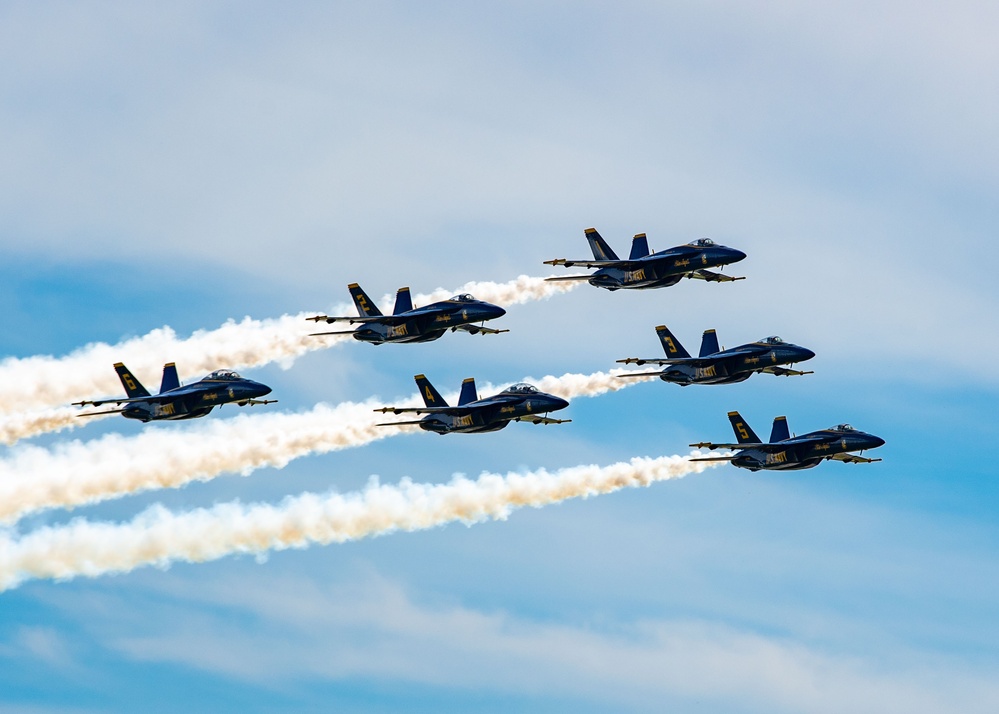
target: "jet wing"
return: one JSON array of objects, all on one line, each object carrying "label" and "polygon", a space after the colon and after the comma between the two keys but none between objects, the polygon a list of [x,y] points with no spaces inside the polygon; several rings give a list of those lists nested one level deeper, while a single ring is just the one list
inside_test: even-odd
[{"label": "jet wing", "polygon": [[379,323],[389,325],[397,325],[408,320],[411,314],[396,316],[391,315],[371,316],[332,316],[320,315],[307,318],[305,320],[319,322],[325,321],[330,324],[337,322],[348,322],[349,324],[364,323]]},{"label": "jet wing", "polygon": [[879,458],[868,458],[857,455],[845,453],[840,453],[830,457],[831,459],[847,463],[870,463],[883,461]]},{"label": "jet wing", "polygon": [[527,415],[518,417],[513,421],[534,423],[535,425],[542,424],[546,425],[551,424],[559,424],[568,423],[572,421],[571,419],[560,420],[534,415]]},{"label": "jet wing", "polygon": [[745,277],[734,277],[711,271],[701,269],[685,274],[688,278],[704,280],[710,282],[731,282],[745,279]]},{"label": "jet wing", "polygon": [[780,376],[801,376],[815,373],[812,371],[801,371],[775,366],[769,366],[760,371]]},{"label": "jet wing", "polygon": [[141,403],[159,403],[165,401],[174,401],[177,396],[176,392],[166,395],[153,395],[142,397],[138,397],[110,398],[93,401],[88,400],[74,403],[71,405],[83,407],[88,406],[93,406],[97,407],[102,405],[113,403],[117,405],[128,403],[132,404]]},{"label": "jet wing", "polygon": [[589,275],[573,275],[569,276],[553,276],[545,278],[545,281],[555,282],[560,281],[581,281],[588,280],[593,276]]},{"label": "jet wing", "polygon": [[408,408],[386,407],[372,410],[379,413],[384,413],[401,414],[405,413],[422,414],[443,414],[455,416],[464,415],[476,409],[486,407],[477,407],[466,405],[459,407],[455,406],[439,407],[418,407]]},{"label": "jet wing", "polygon": [[616,268],[627,269],[635,266],[636,261],[630,260],[612,260],[608,261],[594,260],[581,260],[556,259],[548,261],[544,261],[544,264],[553,266],[562,265],[566,267],[571,267],[577,265],[589,268]]},{"label": "jet wing", "polygon": [[452,331],[459,330],[465,331],[471,334],[498,334],[508,332],[510,331],[507,329],[497,329],[471,324],[465,324],[452,327]]},{"label": "jet wing", "polygon": [[690,444],[691,447],[699,448],[722,449],[755,450],[766,452],[778,452],[799,446],[814,444],[830,441],[835,441],[837,437],[828,435],[819,435],[809,436],[804,436],[772,443],[764,442],[730,443],[721,443],[705,442]]}]

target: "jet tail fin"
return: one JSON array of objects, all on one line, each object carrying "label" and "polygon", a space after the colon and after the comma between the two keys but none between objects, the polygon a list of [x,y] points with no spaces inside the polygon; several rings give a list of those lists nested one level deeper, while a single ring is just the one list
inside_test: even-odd
[{"label": "jet tail fin", "polygon": [[133,376],[123,363],[116,363],[114,366],[128,397],[130,398],[151,396],[147,389]]},{"label": "jet tail fin", "polygon": [[175,363],[171,363],[164,364],[162,379],[160,389],[161,394],[179,387],[180,383]]},{"label": "jet tail fin", "polygon": [[415,376],[415,380],[427,407],[445,407],[449,406],[447,403],[424,375],[420,374]]},{"label": "jet tail fin", "polygon": [[650,253],[647,237],[645,233],[641,233],[634,235],[629,259],[634,260],[648,256]]},{"label": "jet tail fin", "polygon": [[589,228],[585,230],[586,238],[590,245],[595,260],[602,261],[617,261],[619,258],[600,235],[594,228]]},{"label": "jet tail fin", "polygon": [[376,317],[382,315],[376,304],[371,300],[358,284],[355,283],[348,286],[349,291],[357,308],[360,315],[368,317]]},{"label": "jet tail fin", "polygon": [[774,419],[770,439],[770,443],[773,443],[786,440],[790,438],[790,434],[786,416],[779,416]]},{"label": "jet tail fin", "polygon": [[656,326],[656,331],[659,337],[665,353],[670,358],[690,358],[689,354],[665,325]]},{"label": "jet tail fin", "polygon": [[699,357],[705,357],[716,353],[720,351],[716,331],[713,329],[708,329],[703,334],[699,353]]},{"label": "jet tail fin", "polygon": [[728,417],[732,425],[738,443],[761,443],[754,431],[749,426],[737,411],[728,412]]},{"label": "jet tail fin", "polygon": [[474,378],[468,378],[463,381],[458,402],[458,407],[476,401],[478,398]]},{"label": "jet tail fin", "polygon": [[397,292],[393,315],[396,315],[413,310],[413,304],[409,287],[402,287]]}]

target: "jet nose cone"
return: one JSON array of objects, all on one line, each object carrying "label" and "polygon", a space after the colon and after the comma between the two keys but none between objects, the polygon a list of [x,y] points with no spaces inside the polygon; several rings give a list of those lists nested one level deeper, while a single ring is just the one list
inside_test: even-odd
[{"label": "jet nose cone", "polygon": [[806,348],[798,348],[798,360],[803,361],[811,359],[816,356],[814,352]]},{"label": "jet nose cone", "polygon": [[492,304],[490,312],[493,318],[503,317],[506,313],[506,310],[503,308]]},{"label": "jet nose cone", "polygon": [[729,249],[729,262],[739,262],[747,257],[745,253],[741,251],[734,249]]},{"label": "jet nose cone", "polygon": [[259,383],[254,382],[253,387],[255,392],[255,396],[264,396],[271,393],[272,389],[266,385]]},{"label": "jet nose cone", "polygon": [[885,440],[881,438],[876,436],[870,435],[870,441],[872,446],[868,448],[876,448],[881,446],[885,444]]},{"label": "jet nose cone", "polygon": [[553,397],[552,400],[554,405],[552,410],[560,410],[565,408],[569,406],[569,402],[567,400],[557,397]]}]

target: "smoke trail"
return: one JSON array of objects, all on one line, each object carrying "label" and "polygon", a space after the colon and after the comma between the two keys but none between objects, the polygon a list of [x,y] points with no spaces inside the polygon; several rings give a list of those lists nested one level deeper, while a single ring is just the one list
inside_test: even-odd
[{"label": "smoke trail", "polygon": [[[387,417],[372,410],[383,403],[370,400],[360,403],[345,402],[333,407],[321,404],[303,413],[268,412],[209,422],[190,429],[161,430],[153,427],[132,438],[113,433],[86,443],[78,441],[59,443],[48,449],[29,445],[13,449],[9,458],[0,461],[0,522],[12,522],[29,512],[52,507],[70,508],[151,489],[180,487],[194,481],[205,481],[229,472],[246,475],[261,467],[283,468],[289,461],[303,456],[360,446],[400,433],[418,431],[418,427],[380,427],[375,425]],[[553,391],[568,398],[594,396],[635,383],[600,372],[590,375],[571,374],[539,380]],[[401,406],[416,405],[415,396],[393,402]],[[453,403],[454,395],[446,395]]]},{"label": "smoke trail", "polygon": [[[159,375],[164,362],[175,361],[185,379],[222,367],[240,369],[281,361],[286,367],[302,354],[352,339],[348,336],[311,337],[306,318],[317,313],[310,312],[262,320],[246,318],[239,322],[231,320],[213,330],[199,330],[182,339],[169,327],[155,329],[145,335],[116,344],[93,343],[61,357],[40,355],[23,358],[6,358],[0,362],[0,413],[14,413],[64,405],[74,401],[120,393],[121,387],[111,365],[124,361],[136,375]],[[505,305],[541,299],[572,289],[575,284],[545,283],[544,278],[521,276],[507,283],[484,282],[467,283],[456,291],[438,289],[428,295],[416,295],[417,304],[425,304],[461,292],[471,292],[481,299]],[[36,433],[15,424],[7,433],[29,436]],[[51,415],[32,414],[28,417],[41,423]],[[63,419],[56,428],[72,428],[76,423]],[[342,304],[338,309],[342,315],[355,309]],[[391,304],[392,296],[385,296],[382,304]]]},{"label": "smoke trail", "polygon": [[82,575],[90,577],[128,571],[146,565],[165,567],[176,561],[205,562],[236,553],[262,554],[268,551],[339,543],[393,532],[423,530],[455,521],[470,525],[489,520],[504,520],[516,509],[528,506],[538,508],[572,498],[585,498],[704,471],[712,463],[688,461],[690,457],[673,456],[656,458],[638,458],[604,467],[594,465],[502,475],[483,472],[475,481],[456,474],[448,484],[418,484],[404,478],[398,485],[380,485],[374,476],[365,490],[351,493],[303,494],[285,499],[279,505],[228,503],[176,514],[157,504],[128,522],[119,525],[77,519],[64,526],[42,528],[20,538],[0,537],[0,590],[10,589],[30,578],[68,579]]}]

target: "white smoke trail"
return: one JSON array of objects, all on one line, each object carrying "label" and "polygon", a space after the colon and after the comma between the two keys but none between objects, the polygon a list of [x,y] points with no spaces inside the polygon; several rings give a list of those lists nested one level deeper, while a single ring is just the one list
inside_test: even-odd
[{"label": "white smoke trail", "polygon": [[[49,431],[72,428],[80,424],[65,416],[60,420],[53,420],[53,414],[39,410],[120,393],[121,387],[112,365],[124,361],[136,375],[159,375],[164,362],[175,361],[184,379],[199,376],[221,367],[239,369],[280,362],[287,367],[300,355],[351,339],[347,336],[308,336],[316,330],[304,320],[317,313],[312,312],[261,320],[246,318],[239,322],[231,320],[214,330],[200,330],[182,339],[169,327],[158,328],[142,336],[116,344],[93,343],[62,357],[39,355],[23,358],[6,358],[0,362],[0,413],[29,413],[22,419],[11,419],[9,425],[0,425],[0,435],[5,435],[7,443],[40,433],[29,425],[51,424]],[[505,306],[543,298],[572,289],[575,283],[546,283],[543,277],[521,276],[507,283],[485,282],[468,283],[455,291],[438,289],[429,294],[415,296],[419,305],[448,297],[456,292],[471,292],[481,299]],[[341,305],[339,315],[354,310],[353,306]],[[382,304],[392,304],[393,296],[385,296]]]},{"label": "white smoke trail", "polygon": [[456,474],[448,484],[418,484],[406,479],[394,486],[380,485],[374,477],[365,490],[353,493],[301,494],[275,505],[232,502],[176,514],[157,504],[123,525],[77,519],[64,526],[44,527],[20,538],[0,537],[0,592],[32,578],[69,579],[81,575],[90,577],[129,571],[148,564],[165,567],[176,561],[203,562],[238,553],[259,554],[274,550],[338,543],[395,532],[427,529],[455,521],[470,525],[489,520],[505,520],[514,510],[528,506],[538,508],[572,498],[585,498],[700,472],[715,464],[689,461],[689,457],[673,456],[656,458],[638,458],[603,467],[593,465],[502,475],[483,472],[475,481]]},{"label": "white smoke trail", "polygon": [[[188,429],[159,430],[154,426],[131,438],[113,433],[89,442],[72,441],[56,444],[49,448],[26,445],[13,449],[9,457],[0,461],[0,522],[12,522],[30,512],[53,507],[70,508],[151,489],[180,487],[194,481],[206,481],[226,473],[248,474],[261,467],[281,468],[298,457],[359,446],[400,433],[416,431],[418,427],[378,427],[376,423],[393,419],[372,410],[381,404],[371,400],[360,403],[345,402],[333,407],[321,404],[303,413],[268,412],[216,420]],[[594,396],[635,383],[600,372],[591,375],[567,374],[560,377],[547,376],[538,383],[566,398]],[[394,402],[398,406],[415,406],[415,396]],[[454,395],[446,395],[453,403]]]}]

